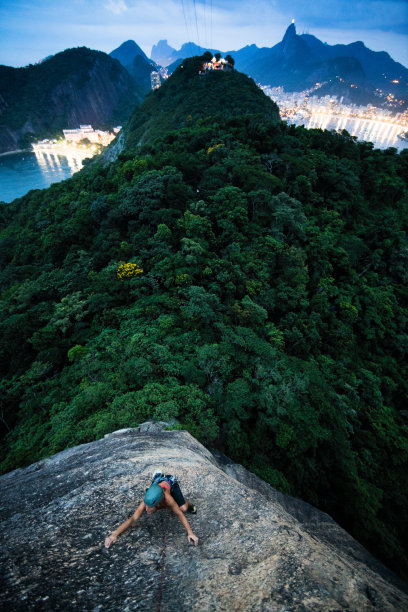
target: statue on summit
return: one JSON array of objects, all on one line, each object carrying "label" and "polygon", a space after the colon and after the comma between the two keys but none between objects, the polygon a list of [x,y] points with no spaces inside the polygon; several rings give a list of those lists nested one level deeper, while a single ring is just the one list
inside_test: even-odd
[{"label": "statue on summit", "polygon": [[108,548],[117,541],[118,536],[120,535],[135,523],[142,515],[144,511],[149,515],[159,510],[168,508],[172,510],[186,529],[188,541],[198,545],[198,538],[193,532],[185,516],[186,512],[196,514],[197,510],[195,506],[185,499],[180,488],[177,477],[172,475],[166,475],[158,471],[154,473],[151,486],[147,489],[143,500],[139,505],[133,514],[105,539],[105,546]]}]

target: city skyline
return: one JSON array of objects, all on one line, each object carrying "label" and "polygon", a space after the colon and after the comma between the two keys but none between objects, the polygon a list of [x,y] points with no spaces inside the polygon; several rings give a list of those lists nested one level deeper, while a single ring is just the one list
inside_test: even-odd
[{"label": "city skyline", "polygon": [[127,39],[132,39],[150,56],[152,45],[163,39],[176,48],[189,41],[208,48],[219,48],[223,51],[237,50],[248,44],[271,47],[280,41],[288,25],[294,19],[298,33],[307,32],[330,44],[346,44],[360,40],[373,51],[387,51],[394,60],[408,67],[408,3],[404,0],[362,0],[358,2],[317,0],[312,5],[299,0],[252,1],[246,0],[157,0],[154,4],[143,0],[105,0],[101,3],[91,0],[73,0],[69,4],[58,0],[38,0],[29,4],[21,0],[3,0],[0,9],[0,64],[18,67],[37,62],[48,56],[70,47],[85,46],[109,53]]}]

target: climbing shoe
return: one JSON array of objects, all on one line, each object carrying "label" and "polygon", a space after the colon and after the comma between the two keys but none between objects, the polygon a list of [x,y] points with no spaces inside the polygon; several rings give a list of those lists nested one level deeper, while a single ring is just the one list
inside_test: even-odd
[{"label": "climbing shoe", "polygon": [[190,503],[188,507],[187,512],[191,514],[196,514],[197,512],[197,507],[194,505]]}]

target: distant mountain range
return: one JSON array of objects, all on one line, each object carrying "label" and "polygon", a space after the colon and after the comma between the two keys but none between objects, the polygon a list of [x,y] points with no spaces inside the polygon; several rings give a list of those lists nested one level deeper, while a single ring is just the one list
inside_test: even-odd
[{"label": "distant mountain range", "polygon": [[100,127],[126,121],[136,105],[142,101],[147,89],[135,81],[117,60],[102,52],[83,47],[63,51],[38,64],[20,68],[0,66],[0,153],[27,147],[33,139],[53,136],[64,128],[74,128],[82,124],[93,124]]},{"label": "distant mountain range", "polygon": [[[108,55],[85,47],[67,50],[45,59],[41,63],[21,68],[0,66],[0,153],[27,146],[34,139],[49,137],[66,127],[75,127],[82,123],[93,123],[100,127],[109,123],[123,123],[151,89],[150,76],[152,71],[158,71],[164,65],[171,74],[186,57],[202,55],[207,49],[190,42],[183,44],[179,50],[172,48],[164,39],[152,48],[151,60],[135,42],[129,39]],[[226,51],[235,59],[235,67],[263,85],[282,86],[288,91],[300,91],[313,88],[318,95],[334,94],[357,104],[389,104],[396,100],[403,100],[404,104],[399,106],[394,102],[394,108],[402,109],[408,105],[408,69],[396,62],[385,52],[373,52],[361,42],[344,45],[329,45],[308,34],[297,35],[295,25],[290,24],[281,42],[272,47],[259,48],[254,43],[235,51]],[[213,54],[219,50],[209,49]]]},{"label": "distant mountain range", "polygon": [[[362,104],[369,102],[380,104],[385,101],[385,95],[381,98],[381,93],[390,94],[399,99],[404,98],[408,95],[408,69],[396,62],[385,52],[375,52],[369,49],[360,41],[345,45],[329,45],[309,34],[298,35],[293,22],[287,29],[282,41],[271,47],[258,48],[255,44],[246,46],[236,51],[225,51],[234,57],[237,69],[247,74],[262,85],[283,86],[286,91],[300,91],[314,87],[318,83],[322,83],[321,90],[315,93],[342,95],[346,100]],[[201,55],[206,49],[191,43],[185,43],[179,51],[169,46],[166,40],[161,40],[153,46],[151,55],[153,60],[172,70],[180,63],[180,59],[194,55]]]},{"label": "distant mountain range", "polygon": [[201,56],[205,51],[209,50],[214,54],[221,51],[217,49],[209,49],[199,46],[192,42],[184,43],[181,48],[177,50],[168,45],[167,40],[160,40],[157,45],[153,45],[151,53],[151,59],[162,66],[167,67],[181,59],[196,56]]}]

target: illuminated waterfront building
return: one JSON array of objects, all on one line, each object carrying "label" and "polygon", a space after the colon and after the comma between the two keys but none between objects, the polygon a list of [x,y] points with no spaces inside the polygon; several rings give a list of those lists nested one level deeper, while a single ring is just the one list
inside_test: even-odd
[{"label": "illuminated waterfront building", "polygon": [[98,130],[94,130],[91,125],[80,125],[80,128],[74,129],[67,129],[63,130],[64,138],[66,142],[78,143],[86,139],[91,143],[106,146],[114,139],[120,128],[114,128],[114,133]]}]

